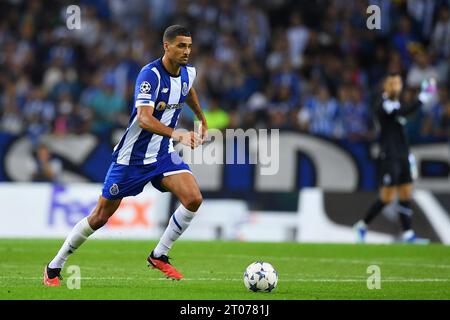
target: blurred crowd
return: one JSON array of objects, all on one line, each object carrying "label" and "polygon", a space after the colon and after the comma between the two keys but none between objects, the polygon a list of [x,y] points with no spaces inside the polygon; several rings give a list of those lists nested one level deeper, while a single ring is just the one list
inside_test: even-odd
[{"label": "blurred crowd", "polygon": [[[197,67],[197,79],[195,85],[210,126],[214,128],[276,128],[306,132],[331,138],[358,141],[375,139],[376,133],[372,113],[372,103],[379,93],[382,77],[389,72],[401,72],[405,82],[404,101],[413,101],[423,79],[435,76],[439,85],[439,100],[430,108],[419,112],[410,119],[407,129],[413,142],[429,139],[447,139],[450,132],[450,0],[378,0],[364,1],[332,0],[244,0],[224,1],[202,0],[108,0],[72,1],[4,0],[0,2],[0,131],[15,134],[26,134],[38,146],[40,136],[48,133],[59,135],[93,133],[101,136],[110,134],[113,129],[126,128],[133,103],[134,82],[142,66],[163,55],[162,33],[169,24],[183,24],[192,30],[194,47],[190,62]],[[75,2],[81,7],[81,29],[69,30],[66,25],[67,7]],[[381,8],[381,29],[369,30],[366,24],[368,16],[367,7],[374,4]],[[187,128],[192,127],[194,116],[186,107],[178,124]]]}]

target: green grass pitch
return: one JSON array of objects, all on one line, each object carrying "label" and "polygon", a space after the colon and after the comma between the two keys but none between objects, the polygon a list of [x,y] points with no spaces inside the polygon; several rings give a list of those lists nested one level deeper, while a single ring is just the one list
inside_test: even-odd
[{"label": "green grass pitch", "polygon": [[[270,299],[302,300],[307,299],[450,299],[450,247],[435,244],[426,246],[404,245],[357,245],[278,243],[255,243],[211,241],[178,241],[171,252],[172,262],[186,277],[180,281],[167,280],[159,271],[147,268],[146,257],[150,249],[154,247],[156,241],[89,240],[69,259],[62,273],[64,279],[61,287],[43,287],[42,282],[43,266],[52,258],[62,244],[62,240],[41,240],[5,239],[0,241],[0,299],[162,299],[166,300],[189,299],[257,300]],[[243,274],[246,267],[256,260],[269,261],[279,272],[278,287],[272,293],[254,293],[247,290],[243,283]],[[367,286],[368,277],[367,268],[371,265],[379,265],[381,273],[381,288],[369,290]],[[71,277],[67,270],[70,265],[79,265],[81,273],[81,289],[68,289],[66,281]]]}]

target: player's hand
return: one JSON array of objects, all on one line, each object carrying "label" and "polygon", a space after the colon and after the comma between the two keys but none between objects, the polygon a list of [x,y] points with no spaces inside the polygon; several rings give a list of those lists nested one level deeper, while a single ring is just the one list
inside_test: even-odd
[{"label": "player's hand", "polygon": [[186,132],[173,131],[173,138],[184,145],[191,147],[191,149],[193,149],[197,147],[201,144],[201,140],[200,135],[192,131]]},{"label": "player's hand", "polygon": [[206,120],[203,120],[201,123],[200,134],[201,144],[202,144],[206,141],[207,137],[208,126],[207,125]]},{"label": "player's hand", "polygon": [[430,79],[422,81],[421,86],[421,91],[418,98],[422,103],[425,107],[427,110],[430,106],[430,105],[434,103],[436,98],[437,92],[437,84],[435,79],[434,78],[430,78]]}]

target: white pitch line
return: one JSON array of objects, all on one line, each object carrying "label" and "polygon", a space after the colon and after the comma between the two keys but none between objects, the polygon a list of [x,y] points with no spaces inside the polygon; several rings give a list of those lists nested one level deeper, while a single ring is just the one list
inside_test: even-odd
[{"label": "white pitch line", "polygon": [[[355,259],[345,259],[323,258],[294,257],[286,257],[268,256],[264,256],[264,260],[276,260],[295,261],[293,260],[302,261],[310,261],[322,263],[354,264],[369,265],[373,264],[377,265],[390,266],[390,265],[395,266],[418,268],[422,267],[425,268],[450,269],[450,264],[433,264],[416,262],[406,263],[405,262],[387,261],[361,260]],[[229,254],[227,255],[221,255],[221,257],[236,258],[254,258],[253,254],[252,256],[248,255]],[[0,268],[15,268],[23,266],[19,264],[0,263]],[[88,270],[92,270],[97,269],[94,267],[82,267]]]},{"label": "white pitch line", "polygon": [[[367,279],[355,278],[338,279],[334,278],[324,278],[322,279],[318,278],[300,278],[296,279],[280,279],[279,282],[363,282],[367,282]],[[381,279],[381,282],[450,282],[450,278],[419,278],[403,279],[389,278],[387,279]],[[244,280],[240,278],[183,278],[182,281],[239,281],[239,282]],[[138,280],[137,278],[127,277],[81,277],[81,280]],[[41,277],[8,277],[2,276],[0,279],[13,280],[41,280]],[[171,280],[166,278],[147,278],[142,281],[166,281]]]}]

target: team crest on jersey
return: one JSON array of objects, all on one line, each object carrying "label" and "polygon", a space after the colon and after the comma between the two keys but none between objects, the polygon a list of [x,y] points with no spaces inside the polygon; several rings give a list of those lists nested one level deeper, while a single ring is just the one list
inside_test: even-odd
[{"label": "team crest on jersey", "polygon": [[143,81],[140,85],[140,92],[143,93],[148,93],[150,91],[151,87],[150,83],[146,81]]},{"label": "team crest on jersey", "polygon": [[166,103],[164,101],[160,101],[156,106],[156,108],[155,109],[159,111],[164,110],[166,107]]},{"label": "team crest on jersey", "polygon": [[117,195],[119,193],[119,189],[118,185],[114,183],[110,188],[109,191],[111,195]]},{"label": "team crest on jersey", "polygon": [[188,93],[188,87],[186,82],[183,82],[182,91],[183,96],[186,96]]}]

